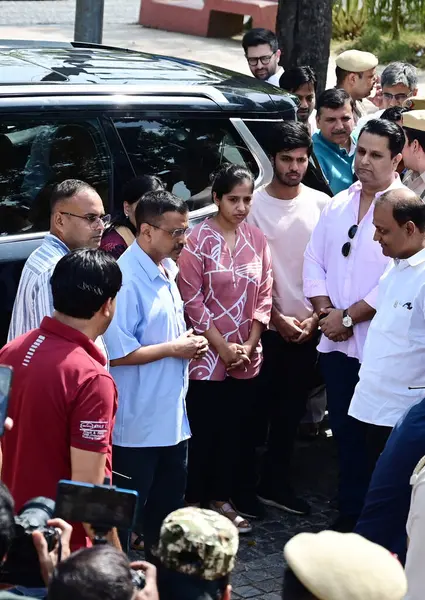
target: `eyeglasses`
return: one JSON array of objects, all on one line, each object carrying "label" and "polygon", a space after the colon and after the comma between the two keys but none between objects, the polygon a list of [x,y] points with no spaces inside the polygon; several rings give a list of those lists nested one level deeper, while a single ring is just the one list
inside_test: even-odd
[{"label": "eyeglasses", "polygon": [[[348,241],[344,243],[341,249],[342,254],[344,257],[348,257],[350,253],[351,249],[351,243],[352,242]],[[359,227],[356,223],[349,228],[348,233],[348,237],[349,237],[351,241],[355,236]]]},{"label": "eyeglasses", "polygon": [[83,219],[88,222],[92,229],[96,229],[101,222],[105,228],[110,222],[111,220],[111,215],[106,215],[100,216],[91,214],[87,215],[79,215],[69,212],[60,212],[60,214],[74,217],[78,218]]},{"label": "eyeglasses", "polygon": [[386,92],[383,93],[383,98],[389,101],[395,100],[398,103],[402,103],[406,101],[412,94],[412,93],[407,94],[401,93],[393,95],[393,94]]},{"label": "eyeglasses", "polygon": [[186,234],[189,228],[190,227],[182,228],[178,228],[170,231],[170,230],[161,227],[153,224],[146,221],[146,225],[147,224],[155,228],[163,231],[167,233],[173,238],[175,239],[181,237]]},{"label": "eyeglasses", "polygon": [[247,57],[247,61],[250,66],[257,66],[259,62],[260,61],[262,65],[267,65],[270,63],[271,59],[275,53],[275,52],[270,55],[267,55],[259,57]]}]

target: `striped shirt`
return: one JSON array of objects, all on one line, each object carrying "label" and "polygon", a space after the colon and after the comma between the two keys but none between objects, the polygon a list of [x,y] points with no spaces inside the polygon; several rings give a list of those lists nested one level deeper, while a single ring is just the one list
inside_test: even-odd
[{"label": "striped shirt", "polygon": [[30,255],[25,264],[22,272],[14,305],[8,335],[8,342],[25,333],[40,326],[41,322],[45,316],[52,316],[54,310],[50,279],[58,261],[69,252],[68,247],[57,237],[49,233],[45,237],[43,243]]}]

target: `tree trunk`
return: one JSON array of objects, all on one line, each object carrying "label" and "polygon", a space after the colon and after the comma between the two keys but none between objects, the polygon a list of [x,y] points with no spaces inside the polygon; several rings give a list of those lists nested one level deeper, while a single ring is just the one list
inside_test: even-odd
[{"label": "tree trunk", "polygon": [[319,95],[326,88],[327,70],[330,51],[330,44],[332,32],[332,0],[279,0],[276,29],[282,51],[281,65],[286,69],[296,66],[309,65],[315,70],[318,82],[318,91]]},{"label": "tree trunk", "polygon": [[393,0],[392,3],[392,40],[400,40],[400,24],[401,8],[401,4],[400,0]]}]

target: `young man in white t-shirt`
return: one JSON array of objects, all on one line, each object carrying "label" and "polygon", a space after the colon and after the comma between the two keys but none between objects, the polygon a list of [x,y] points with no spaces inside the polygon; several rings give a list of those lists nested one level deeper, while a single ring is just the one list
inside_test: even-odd
[{"label": "young man in white t-shirt", "polygon": [[317,355],[318,318],[309,302],[304,296],[302,276],[304,253],[312,232],[329,198],[326,194],[305,186],[301,182],[306,172],[312,148],[311,138],[306,125],[299,122],[283,122],[279,127],[271,143],[271,159],[274,169],[274,176],[271,183],[255,192],[253,204],[248,220],[260,228],[266,236],[271,250],[274,281],[272,319],[270,330],[263,333],[264,362],[259,382],[268,401],[269,438],[258,491],[259,498],[266,504],[280,508],[296,514],[307,514],[310,508],[307,502],[295,496],[290,483],[290,462],[298,425],[305,412],[308,397],[312,384]]}]

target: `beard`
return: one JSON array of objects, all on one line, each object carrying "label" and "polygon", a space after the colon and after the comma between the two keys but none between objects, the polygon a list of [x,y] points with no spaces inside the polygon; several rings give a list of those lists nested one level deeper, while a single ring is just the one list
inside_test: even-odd
[{"label": "beard", "polygon": [[299,177],[293,179],[289,177],[289,174],[285,175],[282,175],[276,172],[275,174],[280,183],[289,187],[294,187],[298,186],[301,182],[304,176],[304,174],[300,174]]}]

